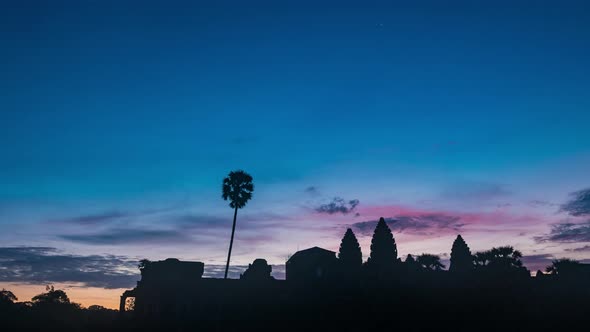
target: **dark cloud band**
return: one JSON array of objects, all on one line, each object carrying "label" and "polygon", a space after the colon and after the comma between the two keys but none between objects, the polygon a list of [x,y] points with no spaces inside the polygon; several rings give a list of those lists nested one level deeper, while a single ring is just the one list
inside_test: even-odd
[{"label": "dark cloud band", "polygon": [[552,225],[550,233],[542,236],[535,237],[536,242],[554,242],[567,243],[586,242],[590,242],[590,220],[580,223],[574,223],[568,222],[560,223]]},{"label": "dark cloud band", "polygon": [[590,216],[590,188],[570,193],[570,200],[562,205],[561,206],[560,211],[565,212],[573,216]]},{"label": "dark cloud band", "polygon": [[89,287],[114,288],[126,288],[134,285],[138,278],[137,261],[122,256],[106,255],[91,255],[87,256],[63,254],[59,253],[55,248],[45,247],[5,247],[0,249],[0,281],[36,284],[42,284],[62,282],[80,283]]},{"label": "dark cloud band", "polygon": [[[413,233],[420,234],[428,234],[436,230],[447,229],[456,230],[460,229],[463,225],[459,216],[455,216],[443,214],[431,213],[433,214],[422,214],[413,216],[407,215],[403,215],[391,218],[385,218],[386,222],[392,231]],[[352,226],[358,230],[362,234],[367,235],[371,235],[379,220],[371,220],[362,222],[354,223]]]}]

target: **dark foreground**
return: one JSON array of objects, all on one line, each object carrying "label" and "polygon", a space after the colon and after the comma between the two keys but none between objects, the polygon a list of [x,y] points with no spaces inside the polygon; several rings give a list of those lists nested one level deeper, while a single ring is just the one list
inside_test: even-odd
[{"label": "dark foreground", "polygon": [[279,288],[267,285],[256,285],[219,299],[194,299],[184,302],[184,306],[164,305],[155,312],[148,313],[82,309],[71,305],[49,304],[42,306],[10,305],[1,308],[2,331],[34,330],[41,331],[108,331],[112,330],[143,331],[149,330],[176,331],[348,331],[377,330],[381,331],[418,330],[527,330],[581,331],[590,329],[590,286],[575,285],[555,282],[545,284],[538,282],[529,281],[502,285],[465,283],[457,282],[451,285],[438,285],[408,282],[394,285],[378,284],[367,285],[345,284],[328,288],[320,286],[305,290],[295,287],[279,292]]}]

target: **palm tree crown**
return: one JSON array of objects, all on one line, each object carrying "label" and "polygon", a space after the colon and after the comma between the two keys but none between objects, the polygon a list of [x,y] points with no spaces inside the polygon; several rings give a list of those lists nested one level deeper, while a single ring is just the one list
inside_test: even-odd
[{"label": "palm tree crown", "polygon": [[236,208],[240,209],[244,207],[248,201],[252,198],[252,194],[254,189],[253,178],[247,173],[241,170],[239,170],[230,172],[228,176],[223,180],[222,193],[222,199],[230,201],[229,206],[232,208]]}]

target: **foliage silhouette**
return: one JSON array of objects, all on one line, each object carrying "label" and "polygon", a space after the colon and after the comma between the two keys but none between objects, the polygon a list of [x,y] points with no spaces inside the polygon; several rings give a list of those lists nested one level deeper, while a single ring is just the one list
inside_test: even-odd
[{"label": "foliage silhouette", "polygon": [[580,265],[578,261],[566,258],[562,258],[562,259],[553,260],[551,265],[547,266],[545,271],[553,275],[559,275],[564,273],[564,271],[571,270],[571,268]]},{"label": "foliage silhouette", "polygon": [[502,281],[511,282],[515,282],[531,276],[528,271],[523,265],[521,260],[522,256],[522,253],[510,246],[503,246],[501,247],[495,247],[489,250],[483,252],[479,252],[474,255],[475,269],[478,274],[483,280],[487,280],[489,282],[499,283]]},{"label": "foliage silhouette", "polygon": [[338,258],[342,267],[345,271],[354,271],[360,268],[362,264],[362,252],[360,246],[356,237],[352,229],[348,228],[345,233],[340,245],[338,256]]},{"label": "foliage silhouette", "polygon": [[460,234],[459,234],[453,243],[451,251],[450,260],[450,264],[449,271],[453,273],[461,273],[463,274],[472,271],[474,266],[473,257],[468,246]]},{"label": "foliage silhouette", "polygon": [[47,292],[37,295],[32,298],[33,305],[61,304],[70,304],[70,300],[67,295],[63,290],[55,290],[53,286],[47,286],[46,288]]},{"label": "foliage silhouette", "polygon": [[428,271],[441,271],[446,266],[440,262],[440,258],[438,255],[428,254],[421,254],[416,260],[419,265],[424,269]]},{"label": "foliage silhouette", "polygon": [[495,268],[518,268],[522,267],[522,253],[511,246],[504,246],[502,247],[495,247],[490,250],[483,252],[476,253],[476,261],[482,266],[487,266]]},{"label": "foliage silhouette", "polygon": [[3,288],[0,291],[0,304],[11,304],[17,301],[18,299],[12,292]]},{"label": "foliage silhouette", "polygon": [[222,198],[225,200],[229,200],[229,206],[234,209],[234,215],[230,242],[224,278],[227,279],[233,244],[238,209],[242,209],[252,197],[253,189],[254,191],[253,178],[249,174],[241,170],[237,170],[229,173],[229,175],[223,180],[222,189]]},{"label": "foliage silhouette", "polygon": [[100,305],[90,305],[88,308],[89,311],[103,311],[108,310],[108,309]]}]

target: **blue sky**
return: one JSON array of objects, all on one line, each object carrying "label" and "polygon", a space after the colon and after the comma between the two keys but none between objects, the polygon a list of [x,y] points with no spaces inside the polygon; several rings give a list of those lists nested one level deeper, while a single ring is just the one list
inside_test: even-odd
[{"label": "blue sky", "polygon": [[[232,212],[220,198],[221,179],[231,170],[241,168],[253,175],[256,187],[253,201],[239,214],[235,264],[245,264],[260,256],[277,265],[299,248],[316,245],[335,250],[345,228],[383,216],[404,224],[396,235],[400,253],[447,253],[454,236],[460,231],[473,249],[486,249],[494,245],[513,244],[525,253],[546,261],[564,255],[587,260],[590,251],[576,250],[587,245],[587,214],[575,215],[559,207],[582,196],[574,194],[590,187],[590,99],[590,28],[587,4],[580,2],[495,2],[489,5],[469,2],[402,4],[394,2],[284,2],[160,3],[76,1],[26,4],[4,4],[0,14],[0,149],[0,242],[5,246],[42,246],[80,255],[117,254],[131,257],[199,259],[214,265],[224,262]],[[337,198],[360,201],[354,213],[319,213],[321,207]],[[551,231],[580,234],[565,241]],[[371,237],[362,235],[361,244],[367,244]]]}]

